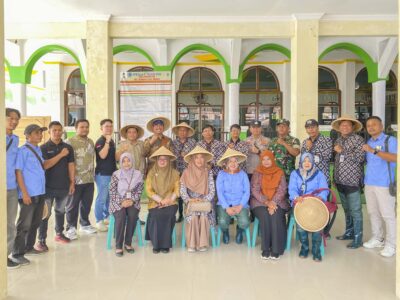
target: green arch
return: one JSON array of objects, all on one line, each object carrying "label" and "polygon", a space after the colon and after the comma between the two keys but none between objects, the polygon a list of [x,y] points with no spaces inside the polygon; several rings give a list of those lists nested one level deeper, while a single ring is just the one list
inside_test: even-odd
[{"label": "green arch", "polygon": [[344,43],[339,43],[332,45],[326,49],[321,53],[319,57],[319,61],[320,61],[329,53],[335,50],[346,50],[351,52],[358,56],[363,62],[365,65],[367,69],[368,73],[368,81],[371,83],[380,80],[385,80],[378,77],[378,65],[371,57],[367,52],[360,47],[356,45],[351,43],[343,42]]},{"label": "green arch", "polygon": [[4,57],[4,65],[6,66],[9,71],[11,66],[11,65],[6,57],[5,59]]},{"label": "green arch", "polygon": [[161,67],[160,67],[156,70],[168,70],[172,72],[175,67],[177,63],[183,56],[192,51],[197,50],[201,50],[206,51],[216,56],[223,66],[225,71],[226,80],[227,84],[233,82],[230,75],[230,66],[226,61],[224,57],[215,49],[207,45],[201,44],[193,44],[186,47],[179,52],[174,58],[169,66]]},{"label": "green arch", "polygon": [[114,47],[113,50],[113,55],[115,55],[122,52],[133,51],[141,54],[148,59],[151,64],[153,68],[153,69],[157,69],[157,67],[152,57],[144,50],[136,46],[127,44],[122,44],[124,45],[119,45]]},{"label": "green arch", "polygon": [[[40,58],[46,54],[51,52],[54,51],[61,51],[71,55],[76,62],[79,66],[79,67],[82,71],[82,67],[78,57],[77,56],[73,51],[66,47],[60,45],[54,44],[50,45],[47,45],[40,48],[35,51],[29,58],[25,64],[24,69],[24,77],[19,79],[23,79],[23,83],[27,83],[27,84],[31,83],[31,78],[34,65],[35,65]],[[83,72],[81,72],[81,80],[82,84],[85,84],[86,82]]]},{"label": "green arch", "polygon": [[243,81],[242,80],[243,72],[246,64],[250,59],[253,56],[258,53],[262,51],[269,50],[277,51],[285,56],[289,59],[291,58],[291,53],[289,49],[281,45],[273,43],[268,43],[270,44],[264,44],[252,50],[246,57],[240,65],[239,68],[239,82]]}]

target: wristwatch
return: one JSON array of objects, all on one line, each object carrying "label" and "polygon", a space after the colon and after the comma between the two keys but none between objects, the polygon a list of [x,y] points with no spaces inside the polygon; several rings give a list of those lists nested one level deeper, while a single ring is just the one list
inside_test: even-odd
[{"label": "wristwatch", "polygon": [[378,149],[374,149],[374,150],[373,154],[376,155],[380,152],[379,151]]}]

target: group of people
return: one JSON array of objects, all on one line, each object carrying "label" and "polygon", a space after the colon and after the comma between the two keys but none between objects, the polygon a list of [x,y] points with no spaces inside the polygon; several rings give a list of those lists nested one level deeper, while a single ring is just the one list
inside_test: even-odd
[{"label": "group of people", "polygon": [[[352,241],[346,246],[351,249],[384,247],[380,254],[387,257],[393,256],[396,248],[395,189],[394,171],[397,154],[397,139],[384,134],[382,121],[376,115],[367,119],[366,128],[371,137],[366,144],[357,133],[363,125],[353,117],[341,117],[333,122],[332,126],[340,135],[335,142],[319,133],[318,121],[311,119],[304,124],[309,137],[302,142],[290,135],[290,122],[285,119],[277,120],[277,137],[271,140],[261,135],[261,122],[256,120],[250,124],[250,135],[244,140],[240,139],[241,127],[235,123],[230,129],[230,138],[224,142],[214,139],[215,129],[211,124],[202,128],[202,141],[193,140],[194,129],[184,122],[173,127],[174,141],[164,134],[170,127],[170,121],[164,117],[155,117],[147,123],[147,130],[153,134],[143,141],[144,129],[136,125],[126,125],[120,132],[123,140],[117,144],[113,139],[113,120],[105,119],[100,122],[101,137],[94,143],[89,137],[89,120],[76,120],[76,135],[63,141],[63,125],[57,121],[50,122],[48,129],[34,124],[28,125],[24,131],[26,143],[18,149],[19,139],[13,132],[21,116],[18,110],[6,108],[7,123],[7,201],[8,265],[10,269],[29,264],[28,255],[39,255],[49,251],[46,242],[48,222],[54,204],[56,242],[67,243],[78,238],[78,217],[80,225],[79,234],[92,234],[98,231],[106,231],[110,214],[115,218],[115,254],[120,257],[125,253],[134,253],[132,238],[138,221],[143,191],[148,199],[148,214],[145,227],[145,238],[152,241],[153,253],[168,253],[172,245],[172,232],[177,222],[184,221],[186,243],[188,252],[204,251],[208,250],[210,230],[218,225],[222,232],[222,240],[227,245],[230,241],[229,227],[232,222],[237,221],[235,240],[239,245],[243,240],[243,234],[254,218],[258,219],[260,227],[262,259],[278,259],[284,252],[286,240],[286,218],[292,207],[303,204],[307,195],[321,188],[325,189],[318,195],[322,201],[327,201],[329,194],[327,188],[333,185],[337,188],[345,215],[345,233],[336,239]],[[360,196],[364,185],[368,211],[372,227],[372,238],[363,244],[363,225]],[[306,258],[309,254],[308,232],[297,223],[297,232],[301,243],[300,258]],[[321,261],[320,245],[322,232],[313,232],[311,250],[314,261]],[[96,182],[97,194],[94,211],[97,225],[93,227],[89,220]],[[39,147],[45,130],[49,130],[50,139]],[[331,181],[330,166],[333,157],[334,173]],[[295,169],[296,159],[300,154],[299,167]],[[386,236],[383,229],[382,218],[386,226]],[[18,202],[20,208],[17,222]],[[64,220],[67,228],[64,234]]]}]

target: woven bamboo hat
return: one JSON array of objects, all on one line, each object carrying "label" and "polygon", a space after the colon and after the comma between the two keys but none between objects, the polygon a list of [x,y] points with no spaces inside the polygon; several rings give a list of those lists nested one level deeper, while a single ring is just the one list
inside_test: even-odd
[{"label": "woven bamboo hat", "polygon": [[329,212],[325,204],[319,198],[310,196],[312,197],[305,197],[302,203],[296,204],[294,210],[294,216],[297,223],[301,228],[307,231],[312,232],[318,232],[322,230],[327,224],[329,220]]},{"label": "woven bamboo hat", "polygon": [[244,154],[240,152],[230,148],[228,148],[220,159],[217,163],[218,166],[222,167],[224,163],[225,160],[231,157],[236,157],[238,161],[238,163],[240,163],[244,162],[247,158],[248,157]]},{"label": "woven bamboo hat", "polygon": [[127,133],[127,131],[131,128],[135,128],[137,130],[138,134],[137,140],[143,137],[144,135],[144,129],[141,127],[137,125],[133,125],[133,124],[131,125],[127,125],[122,128],[121,127],[120,133],[123,138],[126,139]]},{"label": "woven bamboo hat", "polygon": [[168,149],[164,146],[162,146],[154,152],[150,157],[149,159],[154,161],[159,156],[166,156],[170,157],[171,162],[172,161],[176,159],[176,156]]},{"label": "woven bamboo hat", "polygon": [[208,162],[212,160],[214,156],[209,152],[205,149],[199,146],[196,146],[195,148],[186,155],[185,155],[184,159],[186,163],[189,163],[192,156],[198,154],[203,154],[205,158],[206,162]]},{"label": "woven bamboo hat", "polygon": [[348,115],[345,115],[333,121],[331,125],[334,130],[339,131],[339,127],[341,122],[344,121],[349,121],[353,123],[354,127],[354,132],[356,132],[360,131],[363,127],[362,123],[353,117]]},{"label": "woven bamboo hat", "polygon": [[158,116],[153,118],[148,121],[146,127],[148,131],[153,132],[153,123],[157,121],[161,121],[164,125],[164,131],[168,130],[170,126],[170,120],[167,118],[162,116]]},{"label": "woven bamboo hat", "polygon": [[194,129],[185,122],[181,122],[181,123],[177,125],[172,128],[172,131],[176,137],[178,134],[178,132],[179,128],[184,127],[182,128],[187,128],[189,132],[188,135],[188,137],[190,137],[194,135],[195,131]]}]

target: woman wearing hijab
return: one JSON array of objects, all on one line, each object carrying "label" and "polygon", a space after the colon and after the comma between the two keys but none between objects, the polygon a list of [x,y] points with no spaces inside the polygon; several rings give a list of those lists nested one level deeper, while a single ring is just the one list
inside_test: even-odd
[{"label": "woman wearing hijab", "polygon": [[260,154],[260,163],[254,172],[251,181],[251,194],[250,205],[253,212],[259,221],[261,234],[261,245],[262,253],[261,257],[264,259],[271,259],[276,260],[284,253],[286,238],[286,227],[285,212],[289,207],[286,198],[287,184],[283,170],[277,166],[274,155],[271,151],[265,150]]},{"label": "woman wearing hijab", "polygon": [[207,165],[213,158],[212,154],[199,146],[197,146],[183,158],[189,165],[183,172],[180,181],[180,191],[181,197],[185,204],[186,209],[185,218],[186,225],[185,230],[186,241],[188,252],[205,251],[209,248],[209,238],[210,226],[214,226],[215,217],[212,203],[215,195],[215,186],[212,172]]},{"label": "woman wearing hijab", "polygon": [[146,232],[146,240],[151,240],[153,245],[153,253],[157,254],[161,251],[163,253],[168,253],[172,245],[171,235],[176,221],[175,215],[177,211],[177,199],[179,195],[179,172],[173,168],[171,163],[176,157],[165,147],[163,146],[152,154],[150,158],[154,163],[147,176],[146,181],[146,191],[149,198],[148,207],[149,212],[147,221]]},{"label": "woman wearing hijab", "polygon": [[[292,171],[289,182],[289,198],[293,207],[303,202],[303,196],[321,188],[328,188],[326,178],[322,172],[316,167],[312,153],[303,153],[300,159],[299,169]],[[296,223],[297,232],[301,243],[301,250],[299,254],[300,258],[307,258],[309,253],[309,247],[308,232],[303,229]],[[322,236],[320,232],[312,232],[312,250],[313,260],[319,263],[322,259],[320,251],[320,247],[322,239]],[[328,191],[323,191],[318,195],[323,201],[327,201]]]},{"label": "woman wearing hijab", "polygon": [[109,189],[110,195],[110,213],[114,215],[115,221],[116,253],[120,258],[123,254],[123,246],[128,253],[134,253],[134,250],[131,244],[137,221],[140,208],[140,198],[143,188],[143,177],[142,173],[134,168],[135,163],[131,154],[127,152],[120,155],[120,170],[115,171],[112,176]]},{"label": "woman wearing hijab", "polygon": [[247,229],[250,224],[249,211],[250,183],[247,175],[244,171],[240,169],[240,164],[246,160],[247,156],[238,151],[228,148],[222,157],[218,162],[218,166],[223,167],[223,169],[218,174],[216,182],[218,198],[217,208],[218,222],[219,225],[223,234],[223,243],[228,244],[230,239],[229,232],[229,226],[231,218],[237,219],[236,243],[241,244],[243,240],[243,232]]}]

